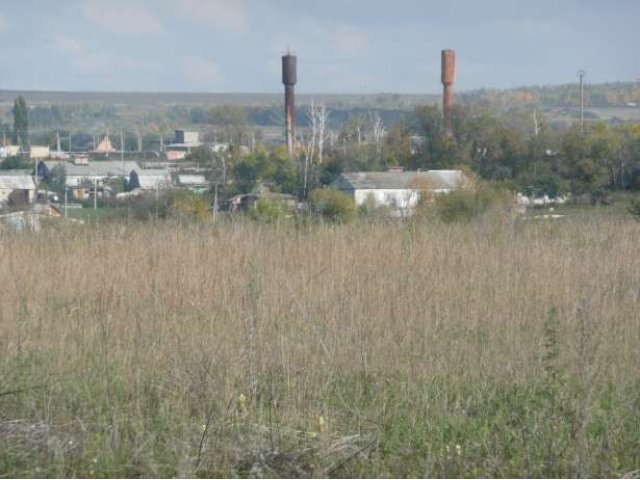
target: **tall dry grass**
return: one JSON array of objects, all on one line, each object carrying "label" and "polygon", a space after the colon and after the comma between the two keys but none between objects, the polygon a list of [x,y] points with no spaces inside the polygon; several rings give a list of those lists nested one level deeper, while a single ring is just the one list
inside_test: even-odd
[{"label": "tall dry grass", "polygon": [[503,223],[371,225],[288,227],[233,223],[212,225],[105,225],[45,231],[32,235],[4,235],[0,240],[0,437],[0,470],[11,476],[572,476],[637,474],[640,461],[640,385],[637,374],[640,361],[640,225],[629,220],[584,220],[559,223],[519,224]]}]

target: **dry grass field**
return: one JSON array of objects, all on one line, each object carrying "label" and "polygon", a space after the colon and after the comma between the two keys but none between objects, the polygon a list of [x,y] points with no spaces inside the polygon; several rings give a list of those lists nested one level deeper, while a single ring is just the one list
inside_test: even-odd
[{"label": "dry grass field", "polygon": [[583,218],[558,222],[477,221],[461,224],[434,223],[273,226],[244,222],[203,225],[104,224],[47,230],[31,235],[0,236],[0,476],[17,477],[209,477],[213,476],[328,477],[560,477],[573,476],[638,477],[640,465],[640,223],[624,218]]}]

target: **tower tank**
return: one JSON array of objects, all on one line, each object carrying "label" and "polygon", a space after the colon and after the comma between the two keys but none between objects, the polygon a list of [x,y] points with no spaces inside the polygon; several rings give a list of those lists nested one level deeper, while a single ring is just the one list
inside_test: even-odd
[{"label": "tower tank", "polygon": [[444,130],[447,135],[452,135],[451,114],[451,108],[453,104],[453,86],[455,79],[455,50],[446,49],[441,51],[441,81],[443,85],[443,116]]},{"label": "tower tank", "polygon": [[290,53],[282,56],[282,79],[285,89],[285,126],[287,147],[290,157],[295,156],[295,97],[294,86],[297,81],[297,57]]}]

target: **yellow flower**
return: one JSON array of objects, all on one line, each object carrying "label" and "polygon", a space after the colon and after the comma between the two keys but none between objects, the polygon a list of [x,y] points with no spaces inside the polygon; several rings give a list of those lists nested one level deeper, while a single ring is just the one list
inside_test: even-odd
[{"label": "yellow flower", "polygon": [[323,416],[319,416],[318,421],[319,430],[322,434],[325,430],[325,420]]},{"label": "yellow flower", "polygon": [[462,449],[460,445],[459,444],[455,444],[457,445],[455,446],[457,455],[460,456],[462,453]]},{"label": "yellow flower", "polygon": [[238,402],[238,409],[241,414],[244,414],[246,411],[246,403],[247,399],[245,395],[242,393],[240,393],[237,400]]}]

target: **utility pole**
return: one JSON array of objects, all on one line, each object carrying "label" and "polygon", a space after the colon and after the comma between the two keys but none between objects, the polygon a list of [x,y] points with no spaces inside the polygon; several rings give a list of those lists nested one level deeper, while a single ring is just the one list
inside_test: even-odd
[{"label": "utility pole", "polygon": [[584,133],[584,83],[583,79],[584,79],[585,72],[581,70],[579,73],[580,79],[580,85],[581,107],[580,113],[581,129],[581,133],[585,134]]},{"label": "utility pole", "polygon": [[123,175],[126,175],[124,159],[124,130],[122,125],[121,127],[121,159],[123,170]]}]

